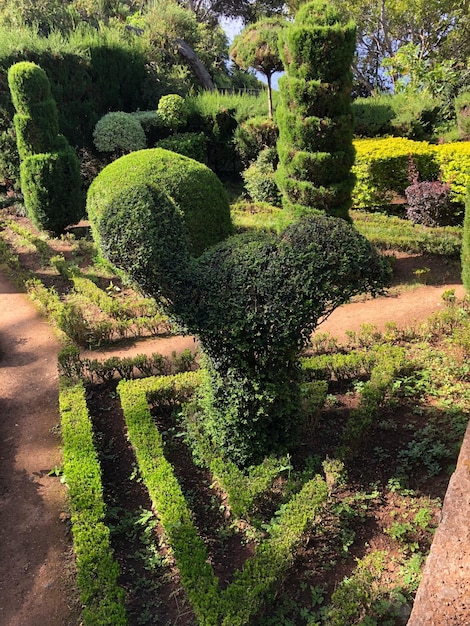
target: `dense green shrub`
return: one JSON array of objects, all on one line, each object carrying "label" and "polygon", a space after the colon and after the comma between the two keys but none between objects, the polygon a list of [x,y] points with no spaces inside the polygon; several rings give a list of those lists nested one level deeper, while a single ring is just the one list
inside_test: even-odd
[{"label": "dense green shrub", "polygon": [[439,120],[440,104],[438,100],[425,91],[414,95],[408,93],[396,94],[389,99],[394,109],[394,116],[391,122],[391,134],[419,141],[431,138],[435,127]]},{"label": "dense green shrub", "polygon": [[389,270],[366,241],[342,220],[323,217],[313,217],[289,226],[280,237],[267,233],[248,234],[230,239],[207,252],[199,259],[192,278],[192,288],[195,294],[205,294],[196,300],[189,291],[187,301],[183,303],[185,319],[189,328],[199,335],[205,351],[210,357],[208,368],[209,378],[204,390],[204,426],[208,436],[219,450],[238,465],[246,465],[263,458],[265,454],[283,452],[295,439],[299,428],[300,376],[298,356],[320,317],[359,291],[377,292],[388,279]]},{"label": "dense green shrub", "polygon": [[275,148],[278,139],[279,131],[276,122],[269,118],[259,117],[247,119],[240,123],[235,132],[234,140],[237,152],[243,164],[247,167],[254,162],[261,151],[267,148]]},{"label": "dense green shrub", "polygon": [[365,208],[389,204],[395,195],[404,196],[405,190],[409,183],[409,160],[412,159],[421,180],[435,181],[440,178],[442,182],[450,184],[453,202],[457,204],[455,213],[461,212],[460,204],[464,203],[466,186],[470,177],[470,142],[461,142],[453,144],[432,145],[424,141],[415,141],[404,138],[392,137],[380,139],[367,139],[353,141],[356,152],[356,161],[353,169],[356,179],[353,195],[354,207]]},{"label": "dense green shrub", "polygon": [[470,92],[466,92],[458,96],[455,100],[455,107],[457,123],[461,139],[469,141],[470,139]]},{"label": "dense green shrub", "polygon": [[84,387],[81,383],[73,386],[68,386],[62,380],[59,401],[60,405],[62,437],[64,444],[64,473],[70,500],[72,529],[77,565],[77,580],[84,608],[83,623],[87,626],[108,625],[125,626],[127,622],[124,604],[125,600],[124,591],[118,585],[119,567],[112,554],[109,529],[105,524],[105,509],[101,476],[101,470],[93,442],[93,431],[86,404]]},{"label": "dense green shrub", "polygon": [[464,224],[462,244],[461,263],[462,261],[462,280],[467,293],[470,295],[470,180],[469,182],[467,192],[467,200],[466,204]]},{"label": "dense green shrub", "polygon": [[160,140],[156,142],[155,147],[169,150],[188,157],[202,163],[207,163],[207,139],[205,133],[179,133]]},{"label": "dense green shrub", "polygon": [[342,23],[339,15],[333,7],[322,0],[301,5],[294,22],[281,32],[280,52],[287,73],[279,81],[281,101],[277,114],[280,135],[278,145],[280,164],[278,170],[278,183],[283,193],[285,208],[297,215],[319,212],[348,219],[354,180],[351,170],[354,160],[354,150],[352,145],[353,121],[350,100],[352,81],[351,65],[355,49],[356,29],[353,23]]},{"label": "dense green shrub", "polygon": [[182,126],[184,126],[187,120],[188,112],[184,98],[177,94],[170,94],[161,97],[158,103],[157,112],[163,124],[170,128],[171,130],[175,131]]},{"label": "dense green shrub", "polygon": [[388,138],[386,139],[368,139],[355,141],[356,161],[353,170],[356,177],[356,183],[354,188],[353,197],[355,207],[372,207],[389,203],[395,194],[404,196],[405,189],[409,184],[409,159],[412,158],[421,180],[436,180],[439,173],[439,166],[435,161],[433,148],[426,142],[416,142],[403,138]]},{"label": "dense green shrub", "polygon": [[118,156],[134,151],[146,148],[146,137],[143,129],[138,120],[132,114],[120,111],[109,112],[99,120],[96,125],[93,134],[93,138],[96,149],[101,152],[108,152],[116,154]]},{"label": "dense green shrub", "polygon": [[251,199],[255,202],[266,202],[277,206],[281,206],[281,195],[275,179],[275,173],[278,160],[276,148],[264,148],[259,154],[255,162],[248,167],[242,174],[246,190]]},{"label": "dense green shrub", "polygon": [[[113,262],[120,258],[124,267],[137,280],[144,280],[146,288],[154,289],[161,277],[169,287],[172,279],[180,283],[182,276],[178,273],[187,261],[189,252],[197,255],[232,232],[228,201],[225,190],[215,174],[204,165],[186,157],[160,148],[155,148],[131,153],[113,162],[102,171],[92,184],[88,194],[87,207],[95,238]],[[112,231],[117,241],[107,239]]]},{"label": "dense green shrub", "polygon": [[55,234],[61,234],[68,225],[76,223],[83,215],[83,198],[78,157],[63,136],[59,134],[58,118],[56,104],[51,96],[50,83],[43,69],[31,62],[21,62],[12,66],[8,73],[8,83],[17,112],[14,118],[18,149],[21,161],[20,169],[21,185],[24,201],[29,217],[38,228],[51,231]]},{"label": "dense green shrub", "polygon": [[[132,35],[121,26],[101,26],[99,30],[84,26],[65,36],[53,31],[47,37],[39,36],[35,30],[0,25],[0,72],[6,74],[10,66],[21,61],[33,61],[44,69],[50,81],[52,96],[57,104],[60,131],[73,147],[93,149],[93,130],[98,120],[110,110],[134,111],[154,106],[157,82],[159,91],[165,88],[165,79],[148,69],[148,55],[143,38]],[[13,121],[14,109],[8,89],[0,91],[0,155],[5,149],[3,140],[9,142]],[[1,178],[8,172],[8,177],[14,184],[19,177],[19,165],[12,170],[10,159],[6,169],[0,169]]]},{"label": "dense green shrub", "polygon": [[394,116],[394,110],[390,101],[388,101],[383,97],[371,97],[367,98],[358,98],[353,101],[352,106],[352,110],[354,117],[354,135],[358,137],[376,137],[382,135],[390,134],[391,130],[391,122]]},{"label": "dense green shrub", "polygon": [[[377,293],[388,280],[389,269],[365,239],[344,221],[326,217],[306,219],[287,228],[282,235],[255,233],[231,238],[211,247],[207,237],[196,249],[203,255],[190,257],[190,242],[194,244],[192,219],[215,239],[227,234],[229,224],[226,200],[221,204],[218,182],[213,173],[194,161],[161,149],[139,151],[118,159],[104,170],[91,186],[88,198],[89,219],[98,244],[107,257],[153,295],[162,295],[190,332],[198,334],[208,358],[208,373],[201,402],[204,411],[201,420],[205,435],[219,453],[241,466],[253,463],[270,453],[282,452],[294,442],[299,429],[300,381],[299,353],[319,319],[355,293],[367,291]],[[209,197],[211,184],[216,195]]]}]

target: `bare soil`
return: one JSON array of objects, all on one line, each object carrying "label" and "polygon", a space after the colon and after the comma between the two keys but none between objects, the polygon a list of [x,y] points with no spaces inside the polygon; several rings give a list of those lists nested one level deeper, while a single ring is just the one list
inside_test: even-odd
[{"label": "bare soil", "polygon": [[[6,268],[0,268],[0,606],[0,626],[78,626],[80,622],[80,604],[74,582],[74,567],[68,518],[66,491],[53,470],[61,464],[58,401],[57,353],[61,345],[52,329],[36,311],[34,307],[8,277]],[[362,300],[340,307],[319,328],[318,332],[330,334],[343,340],[347,329],[359,331],[363,324],[371,324],[380,329],[392,321],[403,327],[424,319],[443,306],[442,293],[453,288],[458,296],[463,295],[458,264],[446,263],[439,259],[417,255],[397,254],[395,264],[395,286],[388,295],[374,300]],[[113,348],[112,355],[160,352],[166,354],[196,345],[191,337],[175,337],[121,345]],[[178,624],[190,623],[190,612],[176,592],[173,596],[175,607],[162,616],[171,620],[178,616]],[[108,412],[110,404],[104,401],[104,395],[112,399],[112,388],[101,391],[97,389],[91,394],[98,426],[100,413]],[[427,282],[406,290],[396,288],[398,284],[416,282],[416,269],[430,268],[426,274]],[[304,551],[300,566],[308,567],[309,555],[316,551],[318,539],[311,538]],[[169,597],[176,588],[177,573],[161,581]],[[368,540],[379,549],[383,546],[383,537],[374,537],[372,527],[367,530]],[[213,551],[214,564],[221,576],[230,578],[232,573],[217,563],[217,553]],[[381,502],[376,504],[382,515],[389,515],[391,503]],[[143,494],[136,504],[144,509],[149,506]],[[37,263],[31,255],[29,260],[30,270]],[[239,552],[249,553],[251,548],[245,545]],[[59,245],[66,251],[67,243],[62,241]],[[133,573],[124,571],[124,584],[126,575],[130,577]]]}]

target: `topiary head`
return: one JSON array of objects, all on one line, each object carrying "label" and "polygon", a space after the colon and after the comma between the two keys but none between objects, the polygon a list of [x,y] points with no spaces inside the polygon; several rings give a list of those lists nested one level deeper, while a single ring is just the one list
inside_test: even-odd
[{"label": "topiary head", "polygon": [[49,80],[45,71],[35,63],[24,61],[15,64],[11,66],[8,72],[8,82],[11,93],[13,103],[17,112],[26,115],[28,114],[32,105],[43,102],[51,98],[51,89]]}]

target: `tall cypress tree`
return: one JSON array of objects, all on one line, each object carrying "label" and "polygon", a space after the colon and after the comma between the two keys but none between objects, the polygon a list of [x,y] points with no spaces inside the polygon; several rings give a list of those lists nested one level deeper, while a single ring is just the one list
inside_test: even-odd
[{"label": "tall cypress tree", "polygon": [[354,22],[342,23],[336,10],[326,0],[318,0],[301,6],[293,23],[282,31],[280,37],[280,53],[287,74],[279,80],[281,102],[277,112],[279,131],[278,151],[280,162],[276,180],[283,193],[284,207],[298,216],[321,213],[349,219],[348,213],[354,181],[351,169],[354,162],[353,133],[353,118],[350,101],[352,82],[351,66],[356,45],[356,28]]}]

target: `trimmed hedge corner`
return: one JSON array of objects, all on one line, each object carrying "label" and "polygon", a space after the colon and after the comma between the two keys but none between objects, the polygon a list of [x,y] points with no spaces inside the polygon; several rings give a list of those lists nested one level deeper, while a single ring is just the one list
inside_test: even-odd
[{"label": "trimmed hedge corner", "polygon": [[109,529],[104,523],[105,509],[103,498],[100,466],[94,446],[92,429],[86,404],[84,387],[81,383],[68,387],[62,379],[59,399],[64,450],[64,473],[70,497],[72,529],[78,571],[77,580],[84,608],[83,618],[85,626],[127,626],[127,620],[124,604],[124,590],[118,586],[119,566],[113,559]]}]

